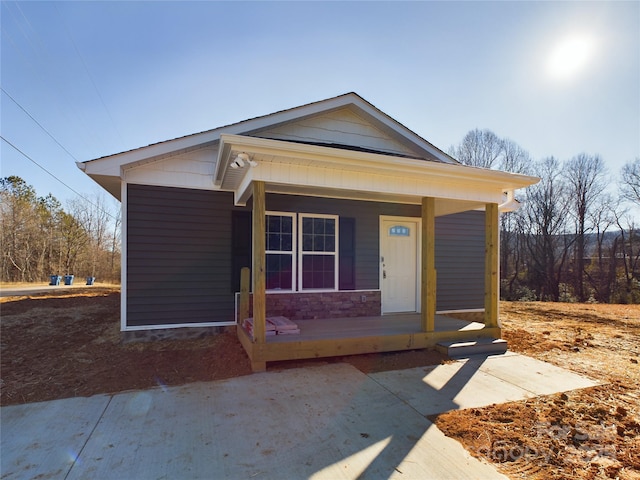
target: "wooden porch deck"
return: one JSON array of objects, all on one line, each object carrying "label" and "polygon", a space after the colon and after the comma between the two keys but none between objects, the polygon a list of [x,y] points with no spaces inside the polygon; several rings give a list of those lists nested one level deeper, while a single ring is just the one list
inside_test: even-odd
[{"label": "wooden porch deck", "polygon": [[445,340],[472,340],[480,338],[500,338],[501,332],[499,327],[487,327],[482,323],[470,322],[441,315],[435,315],[435,329],[430,332],[421,331],[421,314],[412,313],[381,316],[309,320],[295,320],[300,329],[300,334],[267,336],[266,343],[255,342],[241,326],[237,326],[237,334],[251,361],[254,371],[263,371],[266,367],[266,362],[370,353],[429,348],[433,348],[438,342]]},{"label": "wooden porch deck", "polygon": [[[408,313],[369,317],[357,317],[330,319],[306,320],[295,320],[300,329],[300,334],[267,336],[267,343],[282,343],[304,341],[313,341],[323,339],[336,339],[421,333],[421,316],[417,313]],[[485,327],[483,323],[469,322],[441,315],[435,315],[435,332],[479,330]]]}]

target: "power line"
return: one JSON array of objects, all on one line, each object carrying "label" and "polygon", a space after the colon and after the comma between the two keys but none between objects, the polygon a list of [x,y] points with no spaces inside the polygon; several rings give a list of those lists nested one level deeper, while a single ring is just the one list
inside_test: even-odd
[{"label": "power line", "polygon": [[16,100],[2,87],[0,87],[0,90],[17,106],[32,120],[59,146],[71,157],[77,162],[80,161],[76,157],[63,146],[51,133],[30,114],[20,103]]},{"label": "power line", "polygon": [[73,192],[82,199],[108,216],[113,220],[118,221],[115,217],[105,210],[99,206],[71,187],[51,172],[12,143],[1,135],[0,134],[0,139],[6,143],[23,156],[41,169],[60,183]]},{"label": "power line", "polygon": [[73,46],[78,57],[95,91],[111,122],[116,133],[122,142],[123,137],[117,125],[98,88],[76,43],[65,21],[64,17],[60,12],[57,5],[53,4],[55,9],[60,18],[61,22],[60,22]]}]

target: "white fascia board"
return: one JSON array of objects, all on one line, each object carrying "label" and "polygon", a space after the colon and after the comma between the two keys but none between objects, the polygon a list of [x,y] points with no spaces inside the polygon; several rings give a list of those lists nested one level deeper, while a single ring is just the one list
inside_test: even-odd
[{"label": "white fascia board", "polygon": [[[404,197],[409,203],[415,198],[431,197],[480,203],[501,203],[503,196],[502,189],[486,183],[466,181],[452,181],[418,172],[411,176],[389,171],[385,173],[350,169],[340,169],[323,166],[265,162],[251,170],[251,181],[265,181],[268,191],[276,190],[287,185],[294,191],[299,190],[300,194],[310,189],[318,194],[323,194],[328,197],[338,196],[343,197],[351,192],[369,192],[392,199]],[[406,203],[403,199],[400,203]]]},{"label": "white fascia board", "polygon": [[[368,171],[413,177],[420,174],[438,178],[442,181],[454,183],[466,183],[471,182],[506,190],[524,188],[538,182],[539,178],[530,176],[461,165],[454,165],[380,154],[348,150],[312,145],[226,134],[220,134],[220,151],[240,150],[252,153],[271,155],[294,162],[304,160],[324,163],[335,168]],[[229,158],[218,158],[219,162],[224,159],[228,164]],[[218,168],[223,168],[219,163]]]},{"label": "white fascia board", "polygon": [[127,218],[128,207],[127,184],[123,181],[121,184],[121,221],[120,225],[121,231],[121,301],[120,305],[121,329],[124,332],[127,328],[127,307],[128,285],[127,273],[128,241],[128,216]]}]

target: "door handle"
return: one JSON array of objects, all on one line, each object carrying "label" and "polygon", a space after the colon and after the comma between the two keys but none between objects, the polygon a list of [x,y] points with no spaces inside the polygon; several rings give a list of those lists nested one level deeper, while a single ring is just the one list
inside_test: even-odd
[{"label": "door handle", "polygon": [[383,279],[386,279],[386,270],[383,270]]}]

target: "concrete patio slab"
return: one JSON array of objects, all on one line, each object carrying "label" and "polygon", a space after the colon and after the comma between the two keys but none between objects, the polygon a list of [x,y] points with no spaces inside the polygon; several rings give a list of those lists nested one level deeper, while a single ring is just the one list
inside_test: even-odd
[{"label": "concrete patio slab", "polygon": [[55,478],[64,478],[73,466],[112,397],[105,395],[98,395],[87,398],[75,398],[0,408],[1,436],[1,450],[0,473],[2,479]]},{"label": "concrete patio slab", "polygon": [[483,358],[472,358],[468,361],[479,365],[479,370],[507,382],[518,386],[536,395],[545,395],[595,386],[600,383],[591,379],[556,366],[530,357],[511,353],[506,362],[500,355]]},{"label": "concrete patio slab", "polygon": [[[403,401],[363,373],[348,365],[335,364],[323,366],[263,373],[228,380],[114,395],[104,410],[105,396],[3,408],[2,461],[2,478],[138,479],[180,478],[184,479],[311,478],[319,479],[376,478],[408,478],[505,479],[489,465],[471,457],[458,442],[446,437],[430,422]],[[93,410],[94,419],[83,424],[91,434],[87,442],[85,430],[73,430],[82,433],[76,440],[72,435],[58,436],[55,417],[65,422],[74,409]],[[20,430],[10,425],[11,436],[7,436],[6,423],[11,424],[20,410],[22,418],[30,418],[30,410],[42,412],[28,431],[28,439],[22,439]],[[33,471],[23,469],[13,475],[26,462],[34,466]],[[74,452],[75,462],[70,464],[69,450]],[[22,451],[26,444],[32,445],[29,451]],[[17,447],[5,450],[11,443]],[[83,401],[93,406],[82,407]]]},{"label": "concrete patio slab", "polygon": [[456,408],[469,408],[595,385],[594,381],[521,355],[507,354],[454,362],[444,365],[366,375],[349,365],[337,364],[269,372],[220,381],[125,393],[6,407],[0,409],[2,424],[1,479],[120,479],[124,478],[147,479],[179,478],[184,479],[310,478],[315,479],[417,478],[434,479],[505,479],[491,466],[474,458],[456,441],[446,437],[424,416]]},{"label": "concrete patio slab", "polygon": [[369,376],[424,415],[432,415],[455,409],[476,408],[498,403],[521,400],[537,396],[596,386],[598,382],[539,360],[509,352],[503,355],[477,356],[442,365],[416,368],[398,371],[374,373]]}]

